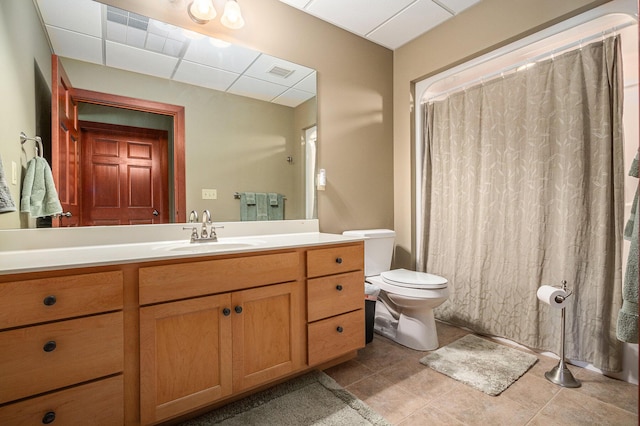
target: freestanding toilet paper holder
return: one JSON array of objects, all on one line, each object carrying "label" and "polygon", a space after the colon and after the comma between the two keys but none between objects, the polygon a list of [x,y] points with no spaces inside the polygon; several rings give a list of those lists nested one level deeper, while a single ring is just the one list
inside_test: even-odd
[{"label": "freestanding toilet paper holder", "polygon": [[[565,306],[561,310],[561,351],[559,363],[549,371],[545,373],[545,377],[551,382],[564,387],[573,388],[577,388],[581,386],[581,382],[574,378],[571,372],[568,368],[565,362],[565,352],[564,348],[565,340]],[[569,292],[564,296],[556,296],[556,302],[560,303],[570,296],[573,293]],[[562,288],[566,293],[567,289],[567,281],[562,279]]]}]

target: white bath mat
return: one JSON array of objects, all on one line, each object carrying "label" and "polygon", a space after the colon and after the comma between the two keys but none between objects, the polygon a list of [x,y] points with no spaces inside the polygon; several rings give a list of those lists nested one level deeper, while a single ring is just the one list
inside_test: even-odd
[{"label": "white bath mat", "polygon": [[446,346],[440,348],[421,359],[421,363],[435,370],[492,396],[496,396],[500,394],[525,373],[537,360],[536,356],[489,341],[473,335],[469,334]]}]

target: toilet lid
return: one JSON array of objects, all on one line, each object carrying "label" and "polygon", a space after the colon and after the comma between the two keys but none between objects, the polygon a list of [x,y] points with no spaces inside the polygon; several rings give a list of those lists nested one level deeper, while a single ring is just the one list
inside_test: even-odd
[{"label": "toilet lid", "polygon": [[438,289],[447,287],[448,280],[439,276],[427,273],[412,271],[404,269],[397,269],[389,271],[383,272],[381,274],[382,279],[387,283],[398,286],[411,288]]}]

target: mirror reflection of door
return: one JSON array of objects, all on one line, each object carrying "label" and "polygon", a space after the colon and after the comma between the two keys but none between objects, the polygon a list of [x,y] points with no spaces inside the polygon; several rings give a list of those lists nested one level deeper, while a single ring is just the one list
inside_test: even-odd
[{"label": "mirror reflection of door", "polygon": [[305,150],[305,216],[306,219],[311,219],[315,217],[317,208],[316,203],[315,178],[316,172],[317,144],[317,126],[312,126],[304,130]]},{"label": "mirror reflection of door", "polygon": [[[73,88],[57,57],[52,54],[52,74],[54,83],[52,91],[52,151],[51,166],[64,213],[53,220],[54,226],[119,225],[179,222],[185,220],[185,192],[184,107]],[[129,127],[118,124],[102,125],[85,123],[85,133],[79,131],[79,105],[104,106],[113,109],[163,117],[170,131]],[[101,126],[99,134],[89,130]]]},{"label": "mirror reflection of door", "polygon": [[78,112],[77,105],[70,93],[72,89],[70,81],[57,56],[52,54],[52,121],[53,125],[52,134],[52,172],[63,211],[61,215],[52,221],[53,226],[71,227],[80,225],[80,172],[79,168],[81,160],[80,155],[80,146],[78,125]]},{"label": "mirror reflection of door", "polygon": [[169,223],[169,214],[167,196],[169,192],[168,183],[167,142],[168,137],[166,131],[100,123],[80,122],[82,147],[82,201],[81,224],[85,226],[108,225],[127,225]]}]

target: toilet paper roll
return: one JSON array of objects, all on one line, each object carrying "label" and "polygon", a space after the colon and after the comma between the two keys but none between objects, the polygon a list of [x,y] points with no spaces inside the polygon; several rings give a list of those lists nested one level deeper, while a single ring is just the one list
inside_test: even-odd
[{"label": "toilet paper roll", "polygon": [[[537,291],[537,296],[539,300],[549,305],[553,308],[558,309],[564,308],[567,302],[567,292],[562,289],[555,287],[547,285],[542,285]],[[561,300],[555,299],[559,296],[563,299]]]}]

